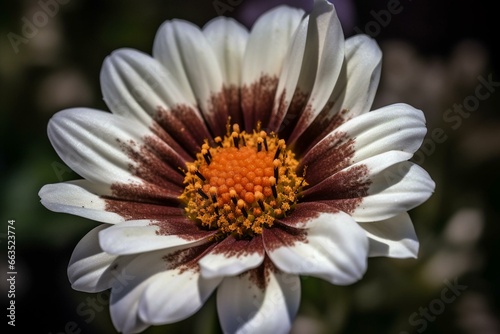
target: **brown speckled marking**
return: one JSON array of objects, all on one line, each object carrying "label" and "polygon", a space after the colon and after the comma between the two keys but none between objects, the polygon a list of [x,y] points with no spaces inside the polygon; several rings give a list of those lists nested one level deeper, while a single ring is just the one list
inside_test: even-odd
[{"label": "brown speckled marking", "polygon": [[164,256],[162,259],[165,261],[167,270],[171,270],[176,269],[180,270],[181,274],[187,270],[191,270],[197,272],[200,270],[198,262],[203,256],[213,248],[213,243],[207,243],[198,246],[190,247],[185,249],[179,250]]},{"label": "brown speckled marking", "polygon": [[316,202],[303,202],[297,204],[292,214],[284,218],[277,220],[281,223],[295,228],[304,228],[306,223],[318,217],[323,213],[335,213],[339,212],[339,210],[324,203]]},{"label": "brown speckled marking", "polygon": [[243,86],[241,90],[241,104],[244,116],[245,123],[244,125],[246,132],[251,132],[259,121],[262,122],[262,127],[266,129],[273,108],[276,91],[278,83],[278,77],[275,76],[271,77],[267,75],[262,75],[260,79],[252,84]]},{"label": "brown speckled marking", "polygon": [[[298,138],[298,140],[294,141],[294,146],[297,152],[296,153],[306,152],[333,131],[348,120],[346,116],[348,112],[348,109],[343,109],[332,117],[327,117],[320,115]],[[330,102],[325,107],[321,113],[325,112],[330,109],[331,109],[335,102]]]},{"label": "brown speckled marking", "polygon": [[269,130],[279,133],[281,138],[287,138],[293,131],[300,115],[311,106],[307,104],[309,94],[297,88],[289,104],[286,101],[286,89],[280,94],[278,106],[273,110],[272,121],[269,125]]},{"label": "brown speckled marking", "polygon": [[164,217],[162,220],[156,221],[150,224],[152,226],[156,226],[159,228],[155,235],[164,236],[174,235],[178,237],[189,241],[198,240],[205,237],[208,237],[215,234],[218,231],[208,231],[200,229],[199,227],[190,220],[184,216],[172,216],[168,217]]},{"label": "brown speckled marking", "polygon": [[286,138],[293,132],[301,114],[310,110],[312,106],[306,102],[308,102],[309,94],[301,91],[297,88],[295,92],[291,102],[285,115],[279,127],[278,131],[281,137]]},{"label": "brown speckled marking", "polygon": [[165,202],[160,200],[158,204],[148,203],[143,203],[135,201],[128,201],[106,197],[105,199],[106,203],[106,211],[114,212],[122,216],[126,220],[135,220],[142,219],[161,220],[169,217],[183,215],[183,208],[177,207],[167,206]]},{"label": "brown speckled marking", "polygon": [[[305,107],[292,132],[289,139],[289,145],[295,145],[298,139],[303,137],[308,139],[303,143],[304,140],[300,141],[302,145],[308,144],[316,137],[317,137],[321,130],[321,127],[317,124],[322,122],[318,121],[321,115],[330,111],[335,102],[331,101],[328,101],[315,116],[315,111],[310,103]],[[298,154],[302,151],[298,151],[303,147],[299,144],[296,149]],[[314,138],[309,138],[310,135]]]},{"label": "brown speckled marking", "polygon": [[226,126],[229,114],[228,103],[226,96],[225,88],[221,87],[220,91],[217,93],[211,94],[208,105],[208,112],[204,114],[205,119],[211,130],[214,137],[225,134]]},{"label": "brown speckled marking", "polygon": [[262,291],[266,291],[265,290],[270,280],[270,275],[278,271],[268,256],[265,256],[263,263],[258,267],[250,270],[246,273],[241,275],[249,274],[249,281]]},{"label": "brown speckled marking", "polygon": [[[106,202],[106,211],[114,212],[120,215],[126,219],[134,219],[138,217],[145,218],[153,218],[149,216],[143,217],[147,214],[146,210],[151,209],[151,216],[157,217],[158,213],[169,209],[160,209],[159,206],[179,206],[178,198],[182,192],[183,188],[183,176],[181,172],[178,168],[184,165],[184,160],[164,142],[156,136],[148,136],[143,139],[144,143],[139,146],[134,142],[130,142],[124,143],[117,139],[120,144],[122,149],[134,164],[129,164],[129,169],[132,175],[133,175],[145,181],[141,183],[115,183],[111,185],[111,196],[103,196]],[[138,209],[138,213],[133,211]]]},{"label": "brown speckled marking", "polygon": [[[227,104],[228,113],[231,118],[231,122],[239,124],[243,126],[243,122],[244,122],[242,109],[241,104],[241,95],[240,88],[235,85],[231,85],[223,87],[223,95],[225,96],[225,100]],[[222,133],[217,135],[223,135]]]},{"label": "brown speckled marking", "polygon": [[232,236],[226,237],[223,241],[219,242],[212,252],[214,254],[222,254],[229,258],[232,257],[237,257],[250,255],[256,253],[261,255],[264,254],[264,250],[263,243],[261,235],[257,235],[250,239],[236,239]]},{"label": "brown speckled marking", "polygon": [[346,122],[350,120],[349,111],[348,109],[342,109],[336,114],[332,117],[326,118],[326,117],[322,119],[320,125],[318,125],[318,133],[321,133],[316,137],[317,141],[312,143],[313,144],[327,136],[330,133]]},{"label": "brown speckled marking", "polygon": [[352,157],[354,156],[355,152],[354,146],[355,140],[347,135],[347,133],[339,132],[331,135],[319,143],[309,151],[308,151],[299,164],[298,170],[301,171],[307,166],[306,180],[311,187],[322,181],[326,178],[338,172],[352,164]]},{"label": "brown speckled marking", "polygon": [[282,224],[278,222],[274,224],[272,228],[265,229],[262,235],[266,251],[268,252],[283,247],[291,247],[297,242],[307,243],[307,230],[303,229],[299,229],[288,225]]},{"label": "brown speckled marking", "polygon": [[348,170],[339,172],[313,187],[309,188],[304,191],[304,198],[308,201],[318,201],[324,203],[344,212],[351,213],[360,205],[364,197],[368,195],[368,190],[372,182],[369,178],[369,168],[365,165],[358,165]]},{"label": "brown speckled marking", "polygon": [[277,104],[275,103],[272,110],[267,128],[267,131],[272,132],[270,131],[278,132],[281,123],[288,107],[288,105],[286,102],[286,94],[287,94],[286,90],[283,90],[280,95]]},{"label": "brown speckled marking", "polygon": [[112,196],[101,196],[106,202],[106,211],[114,212],[123,217],[130,216],[137,216],[138,214],[132,213],[132,208],[137,207],[136,204],[144,204],[158,206],[165,206],[169,207],[179,205],[178,197],[180,196],[181,191],[168,190],[149,183],[135,184],[120,184],[116,183],[111,185]]},{"label": "brown speckled marking", "polygon": [[180,190],[183,186],[183,176],[178,167],[185,167],[185,161],[174,151],[160,139],[155,136],[148,136],[143,139],[144,143],[138,147],[134,142],[125,143],[120,143],[121,148],[128,156],[131,161],[136,164],[129,164],[129,170],[131,174],[143,180],[162,188],[173,190]]},{"label": "brown speckled marking", "polygon": [[176,146],[182,147],[182,151],[188,152],[189,157],[194,157],[199,150],[201,145],[205,139],[210,139],[211,137],[206,125],[198,111],[194,110],[193,107],[186,105],[178,105],[170,110],[166,109],[163,107],[158,107],[154,118],[163,131],[154,128],[153,131],[157,134],[162,133],[161,138],[168,144],[176,150]]},{"label": "brown speckled marking", "polygon": [[336,200],[320,201],[322,202],[346,213],[351,214],[353,213],[356,208],[360,206],[364,198],[360,197],[356,197],[358,198],[334,199]]}]

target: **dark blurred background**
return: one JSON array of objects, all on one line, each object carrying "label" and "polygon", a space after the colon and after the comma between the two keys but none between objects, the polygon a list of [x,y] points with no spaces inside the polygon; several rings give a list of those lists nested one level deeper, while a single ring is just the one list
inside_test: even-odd
[{"label": "dark blurred background", "polygon": [[[448,333],[487,334],[500,333],[500,272],[497,265],[500,252],[500,77],[498,71],[498,13],[487,0],[466,1],[392,0],[362,1],[336,0],[335,4],[346,36],[366,32],[378,41],[384,53],[383,72],[374,108],[394,102],[406,102],[424,111],[428,121],[429,135],[414,160],[429,171],[438,186],[430,201],[410,212],[420,239],[420,255],[418,260],[371,259],[364,279],[351,286],[341,288],[313,278],[302,278],[302,304],[292,333]],[[249,27],[262,12],[277,4],[288,4],[310,10],[313,1],[253,1],[249,0],[169,1],[152,0],[136,1],[58,0],[58,6],[34,29],[23,28],[27,21],[33,22],[47,1],[18,1],[0,2],[0,223],[1,271],[7,274],[7,220],[16,220],[16,327],[6,326],[9,334],[33,327],[36,333],[114,333],[108,311],[107,292],[92,295],[72,290],[66,275],[66,267],[74,247],[81,237],[97,224],[91,221],[46,210],[39,202],[38,191],[44,184],[79,178],[56,155],[46,136],[47,120],[57,111],[68,107],[83,106],[107,110],[100,93],[99,72],[104,58],[115,49],[129,47],[150,53],[156,30],[165,19],[180,18],[202,25],[218,15],[233,16]],[[191,318],[176,324],[149,328],[146,333],[220,333],[214,298],[210,298],[204,308]],[[6,314],[7,280],[1,279],[2,308]],[[471,111],[457,113],[459,106]],[[478,90],[489,95],[479,98]]]}]

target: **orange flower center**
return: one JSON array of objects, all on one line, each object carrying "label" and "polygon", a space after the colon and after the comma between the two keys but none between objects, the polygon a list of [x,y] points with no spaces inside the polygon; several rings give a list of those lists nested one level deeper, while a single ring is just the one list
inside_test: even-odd
[{"label": "orange flower center", "polygon": [[285,141],[272,134],[268,135],[265,131],[256,130],[251,134],[239,131],[239,126],[235,124],[231,133],[229,124],[227,134],[224,138],[219,137],[215,138],[215,148],[205,142],[195,161],[187,164],[187,170],[184,182],[186,186],[180,198],[186,205],[185,210],[188,217],[202,226],[211,229],[218,229],[222,235],[232,234],[237,237],[252,236],[262,233],[263,228],[272,226],[276,218],[282,218],[293,209],[302,189],[306,185],[304,178],[296,175],[295,170],[298,163],[292,151],[286,148]]}]

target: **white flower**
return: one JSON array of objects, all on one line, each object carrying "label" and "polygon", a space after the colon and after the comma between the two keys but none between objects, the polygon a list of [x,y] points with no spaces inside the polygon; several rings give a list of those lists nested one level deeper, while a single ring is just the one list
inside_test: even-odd
[{"label": "white flower", "polygon": [[116,330],[127,333],[140,332],[149,326],[175,322],[193,315],[216,289],[220,324],[226,333],[288,333],[300,302],[300,275],[316,276],[339,286],[354,283],[364,275],[369,256],[417,257],[418,243],[408,211],[429,199],[435,185],[425,170],[408,161],[419,147],[426,132],[423,112],[399,103],[369,112],[380,76],[381,52],[372,38],[358,35],[345,40],[333,6],[325,1],[316,1],[312,12],[307,16],[300,10],[281,6],[261,16],[250,32],[231,19],[218,17],[201,29],[179,19],[163,23],[156,37],[152,57],[132,49],[118,50],[105,60],[101,75],[103,96],[112,113],[81,108],[60,111],[50,120],[47,134],[59,156],[84,179],[44,186],[40,192],[41,202],[50,210],[77,215],[104,223],[91,231],[79,242],[70,260],[68,275],[74,289],[93,293],[111,288],[110,311]]}]

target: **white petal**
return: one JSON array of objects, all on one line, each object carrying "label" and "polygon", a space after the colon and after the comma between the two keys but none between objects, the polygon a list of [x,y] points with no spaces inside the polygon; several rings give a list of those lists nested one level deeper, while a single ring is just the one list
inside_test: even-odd
[{"label": "white petal", "polygon": [[[276,132],[280,132],[288,123],[298,116],[294,114],[289,110],[295,95],[304,60],[304,51],[306,47],[309,22],[309,16],[306,16],[300,23],[297,28],[287,54],[283,62],[283,67],[280,75],[273,107],[269,122],[269,128]],[[293,111],[298,112],[302,106],[293,106]],[[300,93],[305,95],[306,91]],[[305,103],[305,101],[300,102]]]},{"label": "white petal", "polygon": [[139,316],[148,323],[160,325],[179,321],[183,320],[192,315],[199,310],[217,287],[222,280],[222,277],[209,279],[202,277],[198,271],[184,270],[168,270],[155,275],[154,279],[144,292],[139,304]]},{"label": "white petal", "polygon": [[70,259],[67,272],[73,289],[86,292],[97,292],[102,291],[111,287],[111,277],[107,271],[117,256],[105,253],[99,246],[98,233],[108,226],[104,224],[95,228],[85,235],[79,242],[75,248]]},{"label": "white petal", "polygon": [[214,100],[220,101],[216,103],[225,103],[225,106],[218,106],[222,108],[227,107],[228,116],[231,117],[231,122],[243,125],[243,115],[241,105],[241,85],[242,65],[248,38],[248,30],[231,18],[223,17],[217,17],[205,25],[203,32],[216,57],[222,74],[224,85],[222,92]]},{"label": "white petal", "polygon": [[160,61],[171,75],[174,77],[177,83],[177,87],[190,104],[196,104],[196,99],[187,73],[186,72],[185,65],[186,67],[184,55],[179,45],[178,37],[173,25],[184,24],[189,24],[182,21],[175,20],[173,21],[166,21],[159,28],[155,37],[153,48],[153,54],[154,58]]},{"label": "white petal", "polygon": [[[152,286],[157,286],[157,280],[165,278],[164,273],[168,273],[173,276],[178,274],[182,271],[196,271],[197,266],[193,261],[204,249],[178,247],[163,251],[150,252],[131,257],[125,257],[124,261],[115,263],[113,272],[116,278],[111,291],[110,306],[110,310],[113,323],[118,331],[129,332],[138,332],[148,326],[142,317],[145,311],[151,307],[158,305],[150,297],[146,297],[146,292]],[[145,305],[148,303],[153,303],[153,305]],[[176,309],[169,312],[175,313]],[[184,314],[187,317],[191,314]]]},{"label": "white petal", "polygon": [[[101,73],[101,85],[105,101],[113,113],[133,117],[147,127],[152,127],[157,120],[170,135],[190,153],[199,147],[199,143],[210,136],[200,113],[194,104],[186,98],[178,88],[176,80],[159,62],[148,55],[138,51],[129,49],[122,49],[114,52],[106,58]],[[195,127],[197,131],[191,131]]]},{"label": "white petal", "polygon": [[305,52],[298,85],[298,89],[309,94],[309,98],[307,107],[301,115],[289,139],[291,143],[305,131],[305,130],[322,110],[329,100],[338,78],[344,59],[344,38],[341,25],[334,7],[326,1],[316,2],[309,18],[309,24],[306,43],[304,52]]},{"label": "white petal", "polygon": [[297,312],[300,301],[300,281],[298,276],[287,274],[271,269],[264,269],[263,276],[255,272],[248,272],[239,276],[225,278],[217,290],[217,307],[222,330],[226,333],[242,334],[247,333],[256,333],[269,334],[286,333],[290,331],[292,322]]},{"label": "white petal", "polygon": [[301,166],[308,166],[309,182],[315,182],[349,165],[388,151],[399,151],[413,154],[420,146],[426,133],[425,120],[423,112],[403,103],[390,106],[379,109],[354,118],[332,132],[309,150],[301,161]]},{"label": "white petal", "polygon": [[112,293],[110,299],[110,313],[113,324],[118,332],[126,334],[127,333],[140,333],[150,326],[139,317],[138,312],[138,300],[150,282],[146,280],[132,289],[127,290],[126,294],[122,294]]},{"label": "white petal", "polygon": [[[63,161],[76,172],[89,181],[109,185],[116,183],[141,185],[145,179],[155,183],[155,187],[161,186],[166,192],[171,191],[170,198],[177,199],[183,179],[177,168],[185,164],[185,159],[154,134],[147,128],[122,116],[90,109],[69,109],[60,112],[53,116],[49,123],[48,130],[48,136],[53,146]],[[141,177],[132,175],[132,170],[137,170]],[[150,139],[147,145],[144,143],[145,137]]]},{"label": "white petal", "polygon": [[215,232],[206,232],[197,228],[195,224],[183,216],[166,217],[161,221],[139,220],[128,221],[114,225],[100,232],[99,235],[100,245],[107,253],[119,255],[133,254],[155,250],[169,248],[184,245],[191,245],[208,242],[206,241]]},{"label": "white petal", "polygon": [[213,100],[214,95],[222,91],[224,82],[217,58],[206,38],[198,27],[188,22],[179,20],[166,21],[160,28],[155,39],[153,50],[154,57],[158,59],[171,73],[176,79],[182,91],[188,93],[184,95],[194,97],[213,133],[224,133],[227,119],[227,110],[221,107],[226,104],[213,105],[214,102],[222,102],[217,99]]},{"label": "white petal", "polygon": [[277,77],[282,69],[283,62],[296,30],[304,14],[303,10],[282,6],[273,9],[260,16],[253,26],[249,37],[244,59],[242,76],[243,83],[249,85],[259,80],[263,74],[271,77]]},{"label": "white petal", "polygon": [[[411,158],[412,154],[401,151],[389,151],[374,156],[353,164],[337,172],[335,166],[315,164],[313,168],[318,169],[323,173],[324,180],[318,179],[321,175],[321,172],[309,173],[308,182],[311,182],[311,186],[304,191],[304,195],[308,201],[315,200],[350,200],[357,197],[367,195],[371,183],[371,179],[389,167],[401,162],[405,161]],[[339,207],[343,211],[350,213],[352,211]]]},{"label": "white petal", "polygon": [[293,274],[315,276],[326,280],[333,284],[344,285],[354,283],[363,276],[367,268],[368,240],[366,233],[350,216],[342,212],[336,213],[317,213],[317,217],[306,222],[306,228],[305,233],[295,236],[284,229],[276,228],[266,229],[263,235],[264,242],[267,253],[275,265],[282,271]]},{"label": "white petal", "polygon": [[151,126],[151,118],[154,117],[159,106],[172,107],[178,104],[190,104],[179,90],[175,81],[165,68],[155,59],[144,53],[131,49],[121,49],[115,51],[105,59],[101,73],[101,82],[104,99],[112,112],[116,114],[127,115],[133,116],[147,126]]},{"label": "white petal", "polygon": [[403,212],[409,211],[427,200],[434,191],[435,185],[427,172],[419,166],[407,161],[393,165],[377,175],[371,178],[372,183],[368,190],[368,195],[363,198],[361,203],[352,213],[352,217],[359,222],[364,222],[377,221],[391,218]]},{"label": "white petal", "polygon": [[119,266],[113,271],[117,277],[124,277],[124,279],[115,281],[112,287],[110,298],[110,314],[112,322],[118,332],[129,333],[138,333],[150,326],[140,318],[138,309],[139,301],[145,290],[154,278],[149,270],[142,273],[137,272],[127,273],[127,265],[123,263],[123,267]]},{"label": "white petal", "polygon": [[300,145],[301,140],[306,142],[311,146],[302,145],[305,147],[311,147],[347,120],[369,111],[373,102],[380,78],[382,53],[375,40],[365,35],[357,35],[350,38],[345,41],[345,60],[342,69],[328,103],[332,106],[325,105],[326,108],[316,117],[304,134],[298,141]]},{"label": "white petal", "polygon": [[379,83],[381,73],[382,53],[376,41],[372,38],[366,35],[356,35],[349,38],[345,41],[345,55],[346,75],[344,80],[339,80],[331,97],[331,101],[337,101],[330,112],[332,115],[337,114],[342,110],[347,110],[347,114],[343,115],[344,118],[352,118],[369,111],[372,105]]},{"label": "white petal", "polygon": [[206,24],[202,30],[212,48],[217,59],[220,67],[225,85],[234,85],[239,86],[241,82],[241,69],[249,32],[240,24],[231,18],[221,17],[217,17]]},{"label": "white petal", "polygon": [[[293,228],[291,231],[294,229],[307,229],[310,223],[316,219],[321,213],[326,213],[337,214],[339,210],[319,201],[313,201],[309,202],[298,202],[292,214],[278,220],[277,221],[282,224],[289,227]],[[301,232],[296,230],[294,233],[300,237]],[[295,241],[292,237],[291,241],[294,242]]]},{"label": "white petal", "polygon": [[405,212],[389,219],[376,222],[361,223],[360,226],[366,231],[370,241],[370,249],[369,256],[373,257],[378,256],[383,256],[395,258],[417,258],[418,254],[419,244],[410,216]]},{"label": "white petal", "polygon": [[252,29],[248,41],[243,62],[241,99],[246,131],[251,131],[258,122],[264,122],[262,126],[266,127],[273,105],[278,84],[278,79],[289,48],[292,42],[295,32],[303,17],[303,10],[280,6],[267,12],[258,19]]},{"label": "white petal", "polygon": [[[121,137],[128,138],[135,134],[135,140],[142,137],[143,133],[137,133],[124,118],[120,118],[105,112],[87,109],[68,109],[55,114],[50,121],[48,127],[48,135],[55,150],[67,165],[88,180],[103,183],[118,179],[125,181],[131,181],[132,177],[128,169],[129,157],[116,145],[116,139]],[[95,127],[99,127],[96,132]]]},{"label": "white petal", "polygon": [[405,104],[394,104],[357,117],[338,128],[341,131],[345,130],[350,138],[355,138],[355,152],[353,160],[358,161],[377,154],[392,150],[397,150],[405,152],[414,153],[420,146],[426,133],[425,118],[422,111]]},{"label": "white petal", "polygon": [[228,237],[220,243],[199,261],[202,276],[206,278],[225,276],[234,276],[260,265],[264,259],[264,250],[261,237],[254,237],[250,240],[237,240],[232,237]]},{"label": "white petal", "polygon": [[101,222],[113,224],[124,221],[124,218],[113,212],[106,211],[106,201],[97,194],[98,188],[85,180],[76,180],[67,182],[55,184],[51,184],[43,186],[39,193],[40,198],[43,205],[50,210],[57,212],[61,212],[79,216]]}]

